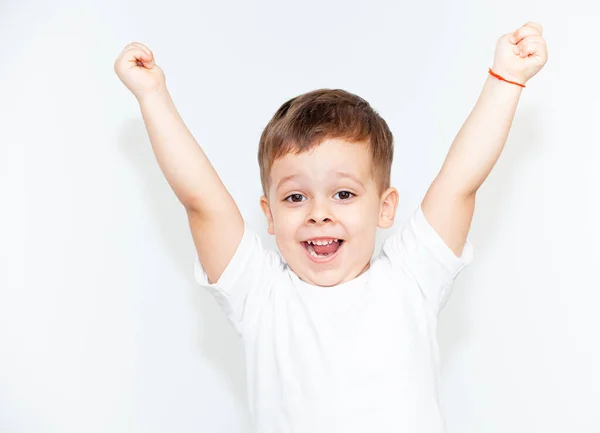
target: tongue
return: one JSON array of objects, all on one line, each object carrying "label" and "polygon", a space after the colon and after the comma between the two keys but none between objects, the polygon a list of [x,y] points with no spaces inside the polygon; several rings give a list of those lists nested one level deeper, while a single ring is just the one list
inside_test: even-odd
[{"label": "tongue", "polygon": [[326,254],[331,254],[336,252],[339,246],[339,242],[332,242],[331,244],[325,245],[318,245],[312,244],[312,247],[316,253],[321,255]]}]

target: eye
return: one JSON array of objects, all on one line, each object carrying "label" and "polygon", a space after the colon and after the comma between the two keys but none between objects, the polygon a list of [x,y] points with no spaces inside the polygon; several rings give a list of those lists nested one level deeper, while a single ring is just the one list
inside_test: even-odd
[{"label": "eye", "polygon": [[347,191],[341,191],[335,194],[338,195],[339,195],[340,199],[343,200],[347,200],[351,198],[351,197],[355,195],[351,192]]},{"label": "eye", "polygon": [[303,197],[305,197],[301,194],[297,194],[291,194],[290,196],[286,197],[284,201],[292,202],[296,203],[301,202]]}]

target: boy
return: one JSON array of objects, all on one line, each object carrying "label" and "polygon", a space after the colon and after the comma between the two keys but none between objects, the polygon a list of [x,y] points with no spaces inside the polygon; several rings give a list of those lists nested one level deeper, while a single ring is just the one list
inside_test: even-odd
[{"label": "boy", "polygon": [[203,152],[181,120],[168,93],[162,70],[155,64],[151,50],[139,43],[128,44],[115,63],[115,72],[137,98],[157,160],[172,189],[186,209],[198,257],[195,263],[195,279],[210,291],[243,339],[245,350],[251,419],[256,432],[439,433],[446,431],[438,398],[438,348],[436,338],[437,318],[459,273],[472,261],[473,249],[467,238],[474,209],[476,192],[490,172],[503,149],[524,83],[541,69],[548,57],[541,26],[531,22],[498,39],[494,63],[477,104],[454,140],[444,163],[423,200],[398,233],[387,238],[378,257],[373,258],[376,229],[392,227],[398,201],[398,191],[389,185],[393,152],[392,135],[385,121],[362,98],[341,90],[315,90],[284,103],[265,128],[258,147],[263,193],[260,204],[281,254],[263,249],[258,236],[249,229],[236,205]]}]

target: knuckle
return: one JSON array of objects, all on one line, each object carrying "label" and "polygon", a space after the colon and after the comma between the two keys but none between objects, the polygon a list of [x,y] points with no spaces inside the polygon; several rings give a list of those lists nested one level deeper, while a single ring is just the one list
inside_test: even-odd
[{"label": "knuckle", "polygon": [[532,29],[537,33],[539,33],[541,34],[543,30],[541,25],[538,23],[531,21],[529,21],[524,25]]}]

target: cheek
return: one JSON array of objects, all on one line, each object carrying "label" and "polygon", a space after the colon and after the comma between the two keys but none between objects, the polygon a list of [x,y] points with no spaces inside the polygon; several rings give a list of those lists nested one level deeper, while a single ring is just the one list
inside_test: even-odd
[{"label": "cheek", "polygon": [[367,206],[362,206],[359,208],[350,206],[340,214],[340,218],[348,228],[353,228],[361,231],[372,226],[377,225],[378,218],[378,214],[373,211],[373,207]]},{"label": "cheek", "polygon": [[283,237],[289,237],[294,236],[295,231],[304,221],[302,212],[297,210],[286,208],[281,208],[276,210],[273,214],[274,225],[275,227],[275,232],[279,234]]}]

